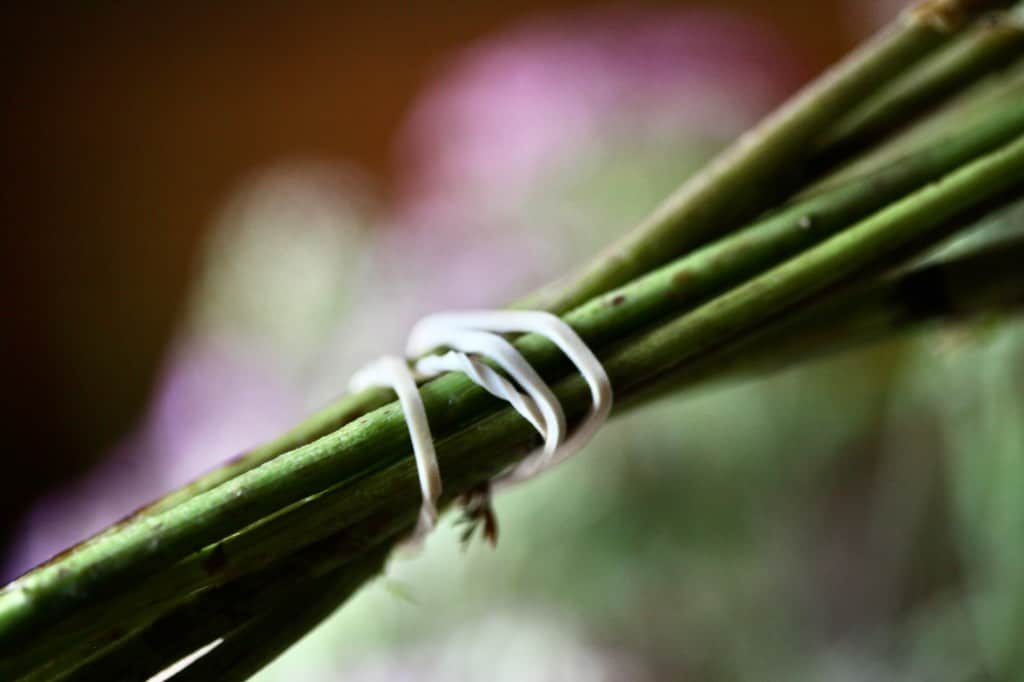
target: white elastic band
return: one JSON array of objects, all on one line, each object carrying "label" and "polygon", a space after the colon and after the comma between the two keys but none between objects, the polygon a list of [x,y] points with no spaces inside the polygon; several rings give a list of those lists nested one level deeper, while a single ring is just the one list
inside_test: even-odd
[{"label": "white elastic band", "polygon": [[[542,434],[545,438],[545,447],[542,452],[527,458],[496,483],[505,486],[524,481],[561,462],[587,444],[606,419],[611,410],[612,396],[611,383],[601,363],[569,325],[553,314],[541,311],[463,311],[440,313],[428,316],[415,325],[408,340],[407,354],[418,355],[443,345],[470,352],[478,352],[492,358],[516,380],[538,404],[540,408],[557,414],[557,420]],[[570,359],[591,388],[592,402],[590,413],[567,441],[562,442],[565,426],[564,412],[550,388],[514,347],[498,333],[537,333],[549,339]],[[488,338],[489,346],[473,336],[470,344],[469,331]],[[517,363],[527,366],[528,370],[522,372]]]},{"label": "white elastic band", "polygon": [[414,453],[422,495],[422,504],[418,522],[413,534],[414,540],[422,537],[435,526],[438,514],[436,504],[442,490],[440,471],[424,405],[413,375],[406,362],[398,356],[385,355],[365,366],[351,377],[349,387],[352,392],[372,387],[392,388],[397,395],[407,423]]},{"label": "white elastic band", "polygon": [[538,431],[543,436],[547,429],[541,411],[533,399],[519,392],[511,382],[487,365],[463,352],[449,352],[443,355],[433,355],[425,357],[416,362],[415,367],[417,374],[424,379],[433,377],[446,372],[455,371],[464,373],[472,381],[496,397],[506,401]]},{"label": "white elastic band", "polygon": [[[492,359],[518,383],[541,411],[545,426],[537,429],[545,440],[544,451],[550,458],[561,443],[567,430],[565,415],[560,403],[550,388],[511,343],[485,326],[471,324],[473,317],[469,316],[470,324],[460,324],[449,318],[446,313],[423,318],[415,325],[410,333],[406,349],[407,355],[413,357],[421,355],[441,346],[449,347],[463,356],[467,353],[475,353]],[[509,396],[491,391],[488,386],[470,377],[476,383],[500,398],[509,400]],[[416,367],[420,372],[430,368],[433,363],[420,361]],[[520,395],[513,386],[509,385],[513,392]]]},{"label": "white elastic band", "polygon": [[[601,363],[571,327],[555,315],[540,311],[465,311],[434,314],[419,321],[411,331],[406,350],[409,356],[417,356],[446,347],[452,349],[442,355],[427,355],[415,363],[416,373],[423,379],[450,371],[463,372],[469,379],[495,396],[506,401],[541,434],[545,444],[539,452],[528,457],[495,482],[505,487],[523,481],[561,462],[587,444],[609,415],[612,402],[611,383]],[[418,541],[435,525],[437,517],[436,502],[441,492],[441,479],[433,442],[422,399],[416,386],[414,374],[404,360],[395,356],[384,356],[356,373],[350,382],[350,390],[357,390],[371,386],[391,387],[396,392],[407,421],[423,494],[423,506],[412,541]],[[589,386],[592,398],[590,413],[566,441],[566,419],[562,406],[549,386],[509,341],[502,337],[502,333],[534,333],[548,338],[572,361]],[[512,377],[525,394],[503,375],[469,354],[487,356]]]}]

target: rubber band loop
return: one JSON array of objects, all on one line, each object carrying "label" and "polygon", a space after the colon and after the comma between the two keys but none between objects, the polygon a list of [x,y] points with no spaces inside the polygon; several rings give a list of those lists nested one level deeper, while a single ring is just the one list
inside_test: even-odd
[{"label": "rubber band loop", "polygon": [[[511,343],[491,330],[453,324],[446,314],[425,317],[412,328],[406,350],[409,357],[421,355],[439,346],[446,346],[463,353],[475,353],[491,358],[523,388],[540,410],[544,418],[545,428],[538,430],[545,440],[544,451],[550,458],[561,443],[567,430],[565,414],[558,399],[546,383]],[[504,395],[494,394],[500,398],[507,399]]]},{"label": "rubber band loop", "polygon": [[[501,311],[449,311],[420,319],[411,331],[406,348],[408,356],[418,356],[445,348],[452,349],[445,353],[426,355],[415,362],[415,374],[403,358],[391,355],[381,357],[353,375],[349,390],[359,390],[373,386],[392,388],[397,395],[408,426],[419,477],[423,500],[420,515],[412,540],[415,544],[436,525],[438,514],[436,505],[442,491],[442,481],[425,408],[415,380],[453,371],[462,372],[475,384],[508,403],[541,434],[545,446],[496,479],[495,484],[505,487],[524,481],[563,461],[588,443],[609,415],[612,403],[611,383],[599,360],[570,326],[555,315],[541,311]],[[566,439],[567,425],[563,408],[551,388],[513,345],[499,334],[534,333],[549,339],[570,359],[589,386],[592,399],[590,411],[573,433]],[[490,358],[513,379],[514,383],[473,355]]]},{"label": "rubber band loop", "polygon": [[[591,389],[592,405],[589,414],[567,441],[558,443],[554,452],[547,447],[538,455],[528,457],[510,472],[498,480],[498,484],[505,486],[524,481],[562,462],[589,442],[610,413],[612,401],[611,383],[601,363],[573,329],[556,315],[543,311],[486,310],[448,312],[431,315],[417,323],[410,335],[406,350],[410,355],[426,352],[440,345],[450,345],[463,339],[459,331],[491,332],[490,337],[501,340],[521,362],[526,362],[512,345],[500,337],[496,333],[534,333],[548,338],[571,360]],[[536,400],[536,394],[544,394],[564,417],[560,404],[548,386],[531,367],[530,375],[515,378]],[[501,366],[507,368],[503,361],[495,357]],[[543,400],[538,400],[538,405],[543,408]]]},{"label": "rubber band loop", "polygon": [[433,355],[422,358],[415,365],[416,373],[423,378],[431,378],[443,373],[454,371],[464,373],[475,383],[496,397],[506,401],[544,437],[546,429],[541,412],[534,400],[518,391],[513,384],[496,371],[487,365],[465,353],[452,351],[440,356]]}]

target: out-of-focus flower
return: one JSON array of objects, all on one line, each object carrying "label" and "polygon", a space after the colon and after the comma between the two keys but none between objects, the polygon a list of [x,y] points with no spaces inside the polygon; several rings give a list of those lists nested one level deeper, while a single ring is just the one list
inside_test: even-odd
[{"label": "out-of-focus flower", "polygon": [[375,208],[365,179],[353,169],[323,162],[281,164],[254,175],[227,201],[209,237],[186,331],[195,336],[231,336],[246,346],[257,347],[298,371],[319,357],[326,332],[349,311],[365,278],[366,226]]},{"label": "out-of-focus flower", "polygon": [[729,139],[753,121],[796,83],[800,72],[787,49],[759,24],[720,12],[686,9],[620,7],[537,18],[463,51],[416,106],[401,140],[400,157],[406,172],[402,211],[432,228],[431,209],[442,211],[453,202],[467,208],[482,201],[490,214],[502,209],[529,217],[531,208],[520,200],[546,186],[552,174],[593,156],[595,149],[624,143],[634,149],[654,148],[667,142],[688,145],[694,138]]},{"label": "out-of-focus flower", "polygon": [[600,244],[625,231],[718,146],[747,127],[797,83],[800,70],[789,49],[762,26],[745,19],[715,11],[623,7],[540,16],[459,52],[415,107],[399,139],[400,192],[389,221],[399,227],[388,233],[385,251],[395,256],[407,248],[415,249],[429,265],[411,275],[449,306],[492,305],[523,292],[579,263]]}]

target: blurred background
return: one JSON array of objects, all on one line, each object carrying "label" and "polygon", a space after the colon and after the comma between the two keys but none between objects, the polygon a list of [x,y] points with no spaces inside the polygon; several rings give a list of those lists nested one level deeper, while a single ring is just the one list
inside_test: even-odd
[{"label": "blurred background", "polygon": [[[499,305],[574,266],[626,229],[717,150],[895,13],[899,1],[558,2],[457,0],[443,3],[261,3],[251,6],[95,2],[21,8],[5,22],[4,203],[8,213],[4,366],[7,380],[5,473],[0,479],[0,577],[6,580],[227,458],[275,435],[339,394],[352,370],[385,348],[396,350],[416,317],[443,308]],[[1024,622],[1024,580],[1017,571],[1024,520],[1024,416],[1021,407],[1024,337],[1020,325],[994,323],[870,348],[744,385],[709,387],[620,418],[576,461],[498,500],[500,547],[461,547],[449,520],[415,561],[397,561],[327,624],[261,675],[261,680],[533,679],[537,680],[1000,679],[1024,663],[1015,641]]]}]

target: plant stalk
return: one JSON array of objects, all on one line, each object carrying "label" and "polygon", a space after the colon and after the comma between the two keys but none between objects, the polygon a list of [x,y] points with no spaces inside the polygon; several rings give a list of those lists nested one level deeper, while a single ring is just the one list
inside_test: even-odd
[{"label": "plant stalk", "polygon": [[1018,4],[1012,10],[988,16],[933,55],[922,61],[842,119],[816,142],[819,161],[848,155],[852,151],[866,148],[921,113],[967,86],[1024,55],[1024,5]]},{"label": "plant stalk", "polygon": [[[216,583],[202,566],[217,552],[227,573],[245,574],[381,511],[389,513],[419,504],[404,419],[397,404],[389,404],[318,440],[168,510],[123,529],[114,542],[89,544],[59,564],[31,573],[0,595],[0,626],[3,632],[4,668],[17,665],[34,646],[37,628],[45,628],[50,639],[62,631],[74,639],[86,623],[68,628],[93,600],[107,598],[138,608],[151,606],[153,579],[170,572],[178,595]],[[795,303],[943,227],[957,215],[1024,182],[1024,138],[1019,138],[899,201],[811,249],[686,314],[618,346],[603,358],[617,395],[623,399],[688,361],[752,330]],[[529,426],[460,374],[448,374],[425,385],[421,391],[430,421],[441,434],[456,430],[437,444],[446,483],[465,473],[484,481],[512,462],[509,451],[537,442]],[[575,374],[557,384],[556,392],[570,416],[579,416],[586,408],[589,393],[581,378]],[[555,358],[548,341],[527,335],[515,343],[531,363],[546,369]],[[190,558],[166,570],[168,564],[184,555]]]},{"label": "plant stalk", "polygon": [[[952,259],[903,271],[809,307],[765,332],[753,335],[727,352],[704,356],[680,383],[690,388],[699,383],[769,373],[817,357],[871,344],[927,328],[1003,313],[1015,314],[1024,310],[1024,279],[1019,274],[1024,257],[1024,236],[1018,236]],[[317,583],[318,600],[305,599],[306,586],[293,587],[292,577],[282,580],[276,566],[239,581],[272,592],[276,599],[266,604],[256,602],[250,592],[234,585],[199,595],[145,630],[106,652],[101,660],[68,678],[76,682],[136,677],[159,670],[207,642],[223,635],[224,643],[203,661],[218,671],[218,679],[241,679],[252,670],[251,656],[259,668],[297,641],[347,599],[349,592],[342,592],[328,607],[326,589],[334,582],[345,584],[367,580],[378,568],[348,561],[332,568]],[[286,561],[304,566],[316,564],[312,552],[306,549]],[[622,407],[630,409],[654,396],[645,393]],[[659,387],[656,396],[679,389],[680,384]],[[283,622],[294,623],[285,637],[278,625]],[[227,626],[222,615],[243,613]],[[330,538],[330,543],[349,543],[344,536]],[[227,662],[240,659],[245,663],[235,667]]]}]

